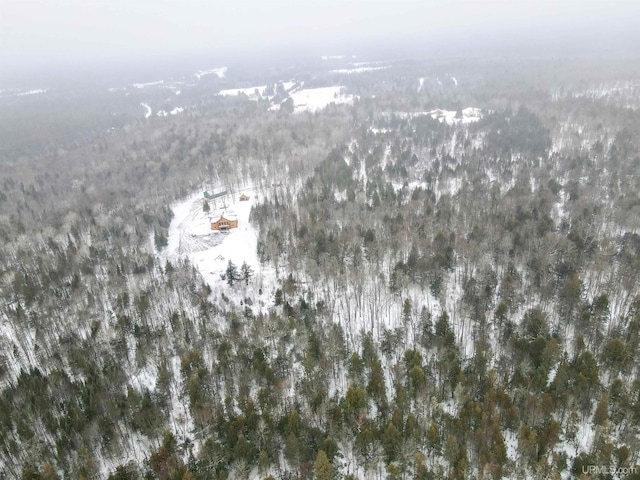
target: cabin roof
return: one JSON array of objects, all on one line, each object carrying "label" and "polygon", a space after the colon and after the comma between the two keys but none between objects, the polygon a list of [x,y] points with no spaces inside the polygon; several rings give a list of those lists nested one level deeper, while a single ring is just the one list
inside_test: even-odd
[{"label": "cabin roof", "polygon": [[230,211],[225,211],[221,213],[214,215],[210,217],[210,222],[212,223],[216,223],[223,219],[225,219],[229,221],[232,221],[237,220],[237,216],[234,212]]}]

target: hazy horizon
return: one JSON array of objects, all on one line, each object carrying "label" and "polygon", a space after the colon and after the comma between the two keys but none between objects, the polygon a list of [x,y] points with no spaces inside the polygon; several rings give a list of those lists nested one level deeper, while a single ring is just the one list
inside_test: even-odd
[{"label": "hazy horizon", "polygon": [[244,58],[283,58],[331,54],[389,55],[391,51],[405,56],[430,57],[442,55],[517,54],[633,54],[640,43],[640,36],[635,25],[640,17],[640,6],[632,2],[471,2],[467,1],[435,2],[403,1],[399,2],[350,0],[346,2],[328,1],[321,5],[283,0],[267,3],[248,0],[214,5],[197,0],[181,2],[142,0],[125,4],[101,1],[83,2],[78,0],[26,1],[4,0],[0,6],[0,61],[3,78],[67,70],[108,70],[173,62],[206,67]]}]

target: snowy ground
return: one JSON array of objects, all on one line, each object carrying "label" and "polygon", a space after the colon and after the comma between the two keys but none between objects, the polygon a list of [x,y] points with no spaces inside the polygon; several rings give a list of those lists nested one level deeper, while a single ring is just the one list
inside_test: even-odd
[{"label": "snowy ground", "polygon": [[221,78],[225,77],[227,71],[227,67],[218,67],[220,68],[216,68],[207,70],[200,70],[195,73],[194,76],[198,78],[198,80],[203,76],[214,74],[215,75],[219,78]]},{"label": "snowy ground", "polygon": [[165,117],[169,115],[175,115],[183,112],[185,108],[181,107],[177,107],[168,112],[164,110],[162,110],[158,111],[156,115],[158,116]]},{"label": "snowy ground", "polygon": [[281,82],[285,90],[288,92],[296,85],[297,85],[297,82],[295,81],[290,81],[286,82]]},{"label": "snowy ground", "polygon": [[383,63],[382,59],[377,61],[371,61],[355,62],[351,64],[355,66],[358,67],[372,65],[379,65]]},{"label": "snowy ground", "polygon": [[142,89],[146,87],[163,85],[164,84],[164,80],[160,80],[158,81],[143,83],[135,83],[134,82],[133,87],[138,89]]},{"label": "snowy ground", "polygon": [[23,91],[19,89],[12,88],[10,89],[0,89],[0,98],[15,97],[19,97],[35,95],[47,93],[49,91],[46,89],[42,89],[42,88]]},{"label": "snowy ground", "polygon": [[[257,86],[241,88],[225,89],[219,91],[217,95],[224,96],[237,96],[243,94],[247,96],[252,100],[257,100],[261,98],[273,99],[273,95],[269,96],[264,95],[268,88],[266,84]],[[294,81],[288,81],[286,82],[278,82],[275,86],[276,88],[281,85],[286,92],[290,92],[298,83]]]},{"label": "snowy ground", "polygon": [[46,366],[41,365],[35,353],[35,340],[36,334],[35,329],[22,328],[9,319],[9,318],[4,312],[0,318],[0,347],[3,352],[6,352],[5,363],[7,370],[11,372],[11,375],[5,375],[4,379],[0,382],[0,388],[6,388],[10,383],[12,378],[17,378],[21,371],[36,366],[46,372]]},{"label": "snowy ground", "polygon": [[370,127],[369,130],[371,132],[374,134],[384,134],[390,132],[391,130],[387,128],[380,128]]},{"label": "snowy ground", "polygon": [[432,118],[450,125],[463,124],[467,124],[479,121],[482,117],[483,114],[481,108],[468,107],[458,111],[453,111],[437,108],[429,111],[415,112],[395,112],[396,115],[402,118],[411,118],[421,116],[431,116]]},{"label": "snowy ground", "polygon": [[226,96],[235,96],[243,94],[256,99],[259,97],[263,97],[267,86],[263,85],[259,86],[244,88],[229,89],[221,90],[217,95]]},{"label": "snowy ground", "polygon": [[22,96],[40,94],[45,93],[48,91],[45,89],[35,89],[27,91],[18,93],[14,96]]},{"label": "snowy ground", "polygon": [[[251,198],[247,201],[239,201],[239,191],[217,200],[209,200],[210,213],[203,212],[203,197],[201,192],[197,193],[173,206],[174,217],[170,225],[167,249],[162,254],[165,259],[170,260],[187,257],[199,271],[212,290],[214,298],[222,292],[228,297],[240,299],[250,297],[260,300],[265,305],[269,304],[268,299],[273,297],[275,282],[275,272],[272,267],[260,265],[257,254],[257,244],[258,232],[249,222],[251,208],[257,201],[255,191],[248,189],[242,192]],[[243,284],[230,287],[221,277],[225,272],[230,260],[239,268],[245,262],[253,269],[254,275],[247,286]],[[238,221],[238,228],[232,229],[225,233],[212,231],[209,219],[225,211],[229,214],[236,214]],[[259,290],[264,291],[261,296]]]},{"label": "snowy ground", "polygon": [[[316,112],[326,107],[330,104],[349,104],[353,102],[354,96],[344,92],[345,87],[339,86],[302,89],[302,83],[299,84],[293,80],[286,82],[279,82],[292,100],[294,105],[294,112],[298,113],[303,111]],[[264,85],[250,87],[219,90],[218,96],[237,96],[243,94],[247,96],[252,100],[257,100],[261,98],[266,98],[271,101],[273,97],[265,96],[268,86]],[[279,110],[282,104],[275,104],[270,107],[270,110]]]},{"label": "snowy ground", "polygon": [[482,117],[480,108],[469,107],[462,110],[459,116],[457,111],[452,111],[437,109],[424,113],[424,115],[429,115],[433,118],[441,122],[445,122],[450,125],[461,123],[462,124],[466,124],[479,121],[478,120]]},{"label": "snowy ground", "polygon": [[[332,103],[339,104],[349,104],[353,102],[353,95],[347,94],[343,92],[344,87],[340,86],[334,87],[325,87],[299,90],[290,95],[294,103],[294,112],[302,112],[304,111],[315,112],[320,110]],[[279,109],[280,105],[274,105],[273,109]]]},{"label": "snowy ground", "polygon": [[340,69],[332,70],[328,73],[350,74],[381,70],[391,68],[387,66],[380,66],[378,67],[359,67],[348,69]]},{"label": "snowy ground", "polygon": [[144,103],[140,103],[140,105],[146,109],[145,116],[146,119],[150,118],[152,114],[152,110],[150,106],[148,104]]}]

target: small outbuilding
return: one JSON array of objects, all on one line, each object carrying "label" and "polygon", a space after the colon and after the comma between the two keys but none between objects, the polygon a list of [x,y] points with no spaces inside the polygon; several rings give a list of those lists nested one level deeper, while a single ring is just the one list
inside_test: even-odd
[{"label": "small outbuilding", "polygon": [[240,195],[239,200],[242,201],[247,201],[251,198],[245,194],[241,194],[243,195]]}]

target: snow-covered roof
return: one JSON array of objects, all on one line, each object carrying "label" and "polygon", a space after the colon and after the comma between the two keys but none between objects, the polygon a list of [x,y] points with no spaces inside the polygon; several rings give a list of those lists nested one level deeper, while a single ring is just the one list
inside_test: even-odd
[{"label": "snow-covered roof", "polygon": [[237,216],[234,212],[230,211],[225,211],[223,212],[215,215],[211,217],[210,218],[210,222],[213,223],[219,222],[220,220],[225,219],[231,221],[237,220]]}]

